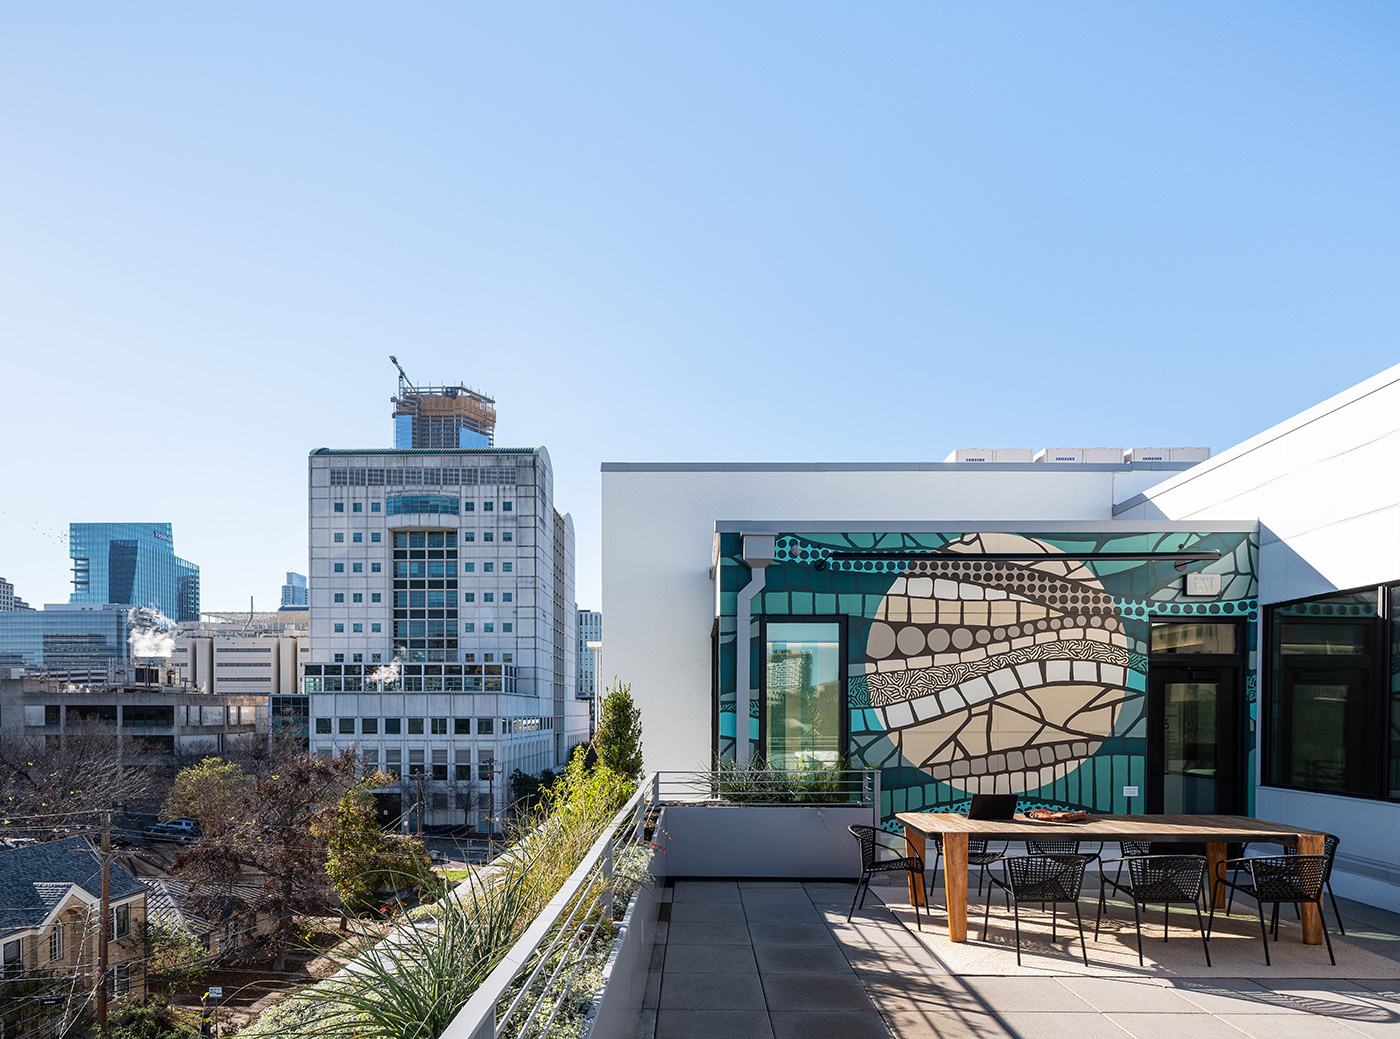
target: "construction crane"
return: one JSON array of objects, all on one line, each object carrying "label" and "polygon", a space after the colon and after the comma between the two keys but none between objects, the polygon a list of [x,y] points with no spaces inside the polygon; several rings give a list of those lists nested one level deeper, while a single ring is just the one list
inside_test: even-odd
[{"label": "construction crane", "polygon": [[406,386],[410,391],[414,388],[410,380],[405,371],[394,355],[390,355],[389,358],[399,372],[400,381],[399,386],[399,393],[402,395]]},{"label": "construction crane", "polygon": [[396,446],[420,449],[454,449],[465,445],[464,437],[471,437],[471,446],[491,446],[494,442],[495,411],[494,400],[462,385],[450,386],[415,386],[395,356],[389,355],[399,374],[398,395],[391,397],[396,421],[405,416],[412,419],[401,443],[396,431]]}]

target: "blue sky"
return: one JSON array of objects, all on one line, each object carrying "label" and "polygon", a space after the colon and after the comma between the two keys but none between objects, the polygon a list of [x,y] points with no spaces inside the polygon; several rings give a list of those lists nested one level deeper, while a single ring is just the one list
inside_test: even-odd
[{"label": "blue sky", "polygon": [[171,520],[179,553],[202,565],[205,609],[273,608],[284,570],[306,570],[306,452],[316,447],[388,446],[394,353],[417,381],[463,381],[497,398],[501,445],[547,445],[556,464],[556,497],[579,529],[579,603],[598,603],[599,463],[604,460],[940,460],[955,446],[1207,445],[1220,450],[1400,360],[1400,7],[1392,3],[805,3],[581,4],[56,3],[4,5],[0,23],[0,571],[30,603],[67,601],[69,521]]}]

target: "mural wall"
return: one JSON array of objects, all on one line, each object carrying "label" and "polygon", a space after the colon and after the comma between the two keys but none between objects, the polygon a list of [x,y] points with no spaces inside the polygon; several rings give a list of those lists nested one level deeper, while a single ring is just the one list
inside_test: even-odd
[{"label": "mural wall", "polygon": [[[1033,803],[1107,811],[1143,811],[1122,796],[1123,786],[1145,787],[1149,618],[1255,619],[1257,608],[1257,538],[1251,534],[1156,534],[868,533],[794,533],[779,536],[776,561],[767,568],[765,590],[754,598],[748,735],[758,756],[758,681],[763,662],[757,617],[845,617],[850,766],[882,768],[887,819],[900,810],[956,809],[975,793],[1018,793]],[[734,667],[736,594],[750,579],[740,557],[740,535],[723,535],[718,576],[721,586],[716,668],[717,710],[716,749],[722,759],[733,760],[737,720]],[[1065,557],[1219,549],[1222,558],[1190,569],[1221,575],[1220,595],[1206,599],[1184,596],[1182,574],[1171,561]],[[1245,678],[1250,717],[1248,746],[1254,746],[1255,629],[1250,623]],[[878,559],[832,559],[832,552],[880,552]],[[900,558],[933,550],[948,553],[949,558]],[[1015,559],[985,559],[987,554],[1014,555]]]}]

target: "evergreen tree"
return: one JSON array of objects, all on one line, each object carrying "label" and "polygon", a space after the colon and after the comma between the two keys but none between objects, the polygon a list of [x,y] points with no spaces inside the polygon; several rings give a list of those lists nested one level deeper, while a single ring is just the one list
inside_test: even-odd
[{"label": "evergreen tree", "polygon": [[606,695],[599,710],[599,718],[594,740],[599,759],[605,767],[632,780],[640,779],[643,768],[640,711],[634,704],[630,692],[630,685],[615,679],[614,686]]}]

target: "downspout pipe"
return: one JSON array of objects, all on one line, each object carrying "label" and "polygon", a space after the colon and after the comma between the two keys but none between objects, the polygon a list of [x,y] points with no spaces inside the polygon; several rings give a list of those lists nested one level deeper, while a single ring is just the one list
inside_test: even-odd
[{"label": "downspout pipe", "polygon": [[742,552],[744,563],[750,567],[750,581],[738,592],[736,620],[736,763],[741,768],[747,768],[751,759],[750,717],[753,697],[751,669],[752,635],[752,599],[765,588],[767,567],[775,557],[776,539],[774,535],[746,535],[742,536],[743,547]]}]

